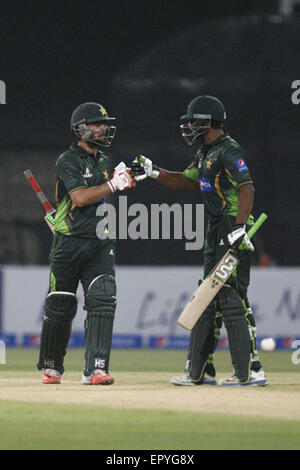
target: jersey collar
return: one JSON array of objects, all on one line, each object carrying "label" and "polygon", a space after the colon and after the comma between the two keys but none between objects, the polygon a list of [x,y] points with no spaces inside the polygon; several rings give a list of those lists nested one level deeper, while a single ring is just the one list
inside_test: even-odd
[{"label": "jersey collar", "polygon": [[211,148],[216,145],[217,145],[227,138],[229,134],[227,133],[229,132],[224,132],[221,136],[212,142],[208,144],[203,144],[201,148],[204,153],[205,153]]},{"label": "jersey collar", "polygon": [[86,158],[90,157],[93,158],[97,159],[98,155],[99,157],[99,153],[97,150],[97,154],[96,156],[92,153],[87,152],[86,150],[81,147],[77,145],[72,144],[71,147],[71,149],[76,151],[81,157]]}]

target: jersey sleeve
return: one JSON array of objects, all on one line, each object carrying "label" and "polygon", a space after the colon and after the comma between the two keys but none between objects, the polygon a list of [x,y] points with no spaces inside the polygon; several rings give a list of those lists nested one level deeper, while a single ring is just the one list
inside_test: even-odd
[{"label": "jersey sleeve", "polygon": [[234,147],[226,150],[221,158],[227,176],[233,185],[236,189],[245,184],[253,183],[250,172],[247,165],[244,152],[241,147]]},{"label": "jersey sleeve", "polygon": [[186,178],[187,178],[193,182],[198,184],[199,180],[199,176],[198,161],[197,159],[194,159],[188,167],[184,170],[184,174]]},{"label": "jersey sleeve", "polygon": [[79,189],[87,188],[88,186],[83,176],[81,167],[80,162],[76,158],[69,154],[67,155],[63,155],[57,160],[56,167],[57,176],[62,180],[68,192],[71,193],[76,190]]}]

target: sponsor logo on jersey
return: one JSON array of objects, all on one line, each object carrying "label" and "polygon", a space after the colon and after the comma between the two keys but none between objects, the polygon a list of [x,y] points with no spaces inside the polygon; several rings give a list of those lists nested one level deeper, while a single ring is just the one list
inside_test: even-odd
[{"label": "sponsor logo on jersey", "polygon": [[210,182],[207,178],[200,178],[200,188],[201,192],[209,192],[213,191],[213,187]]},{"label": "sponsor logo on jersey", "polygon": [[234,162],[239,172],[246,171],[248,170],[248,168],[244,160],[243,159],[239,159]]}]

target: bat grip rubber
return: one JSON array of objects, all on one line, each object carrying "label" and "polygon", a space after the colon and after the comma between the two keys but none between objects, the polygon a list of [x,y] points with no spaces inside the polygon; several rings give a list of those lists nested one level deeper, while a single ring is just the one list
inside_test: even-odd
[{"label": "bat grip rubber", "polygon": [[268,218],[267,214],[263,213],[262,213],[253,225],[249,230],[247,233],[249,238],[252,238],[256,232],[267,219]]}]

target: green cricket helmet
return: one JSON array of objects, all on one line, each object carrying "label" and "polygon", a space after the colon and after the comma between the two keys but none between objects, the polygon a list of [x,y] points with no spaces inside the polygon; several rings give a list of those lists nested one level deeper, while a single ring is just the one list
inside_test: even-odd
[{"label": "green cricket helmet", "polygon": [[181,116],[180,120],[184,122],[180,126],[181,134],[188,144],[188,145],[192,145],[198,137],[206,133],[211,128],[222,128],[224,120],[226,119],[226,112],[223,103],[215,97],[206,95],[202,95],[195,98],[189,103],[186,115]]},{"label": "green cricket helmet", "polygon": [[[110,146],[115,135],[116,130],[115,126],[110,125],[115,119],[114,117],[110,117],[105,109],[100,103],[88,102],[77,107],[73,112],[71,118],[71,130],[78,140],[82,140],[87,142],[92,147],[97,146],[106,147]],[[93,130],[88,127],[88,124],[97,123],[100,122],[105,123],[107,127],[105,136],[98,138],[94,134]]]}]

